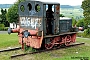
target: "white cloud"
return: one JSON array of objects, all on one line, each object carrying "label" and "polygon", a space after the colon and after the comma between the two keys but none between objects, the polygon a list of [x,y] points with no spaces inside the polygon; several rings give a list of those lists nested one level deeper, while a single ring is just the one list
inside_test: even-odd
[{"label": "white cloud", "polygon": [[43,1],[48,2],[46,1],[51,2],[57,2],[61,4],[62,5],[81,5],[83,0],[51,0],[53,1],[47,0],[40,0],[38,1]]},{"label": "white cloud", "polygon": [[[51,2],[58,2],[62,5],[81,5],[83,0],[36,0],[38,1]],[[18,0],[1,0],[0,3],[1,4],[12,4]]]},{"label": "white cloud", "polygon": [[1,4],[12,4],[18,0],[1,0],[0,3]]}]

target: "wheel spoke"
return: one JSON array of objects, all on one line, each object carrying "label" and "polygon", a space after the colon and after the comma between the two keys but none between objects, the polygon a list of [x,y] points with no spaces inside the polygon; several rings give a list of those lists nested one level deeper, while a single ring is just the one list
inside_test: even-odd
[{"label": "wheel spoke", "polygon": [[45,48],[47,49],[51,49],[53,46],[53,44],[51,43],[47,44],[45,44]]},{"label": "wheel spoke", "polygon": [[54,44],[52,39],[50,39],[50,42],[45,44],[45,48],[48,49],[49,49],[53,48]]},{"label": "wheel spoke", "polygon": [[69,35],[68,34],[65,38],[65,45],[68,46],[70,44],[71,40],[71,36]]}]

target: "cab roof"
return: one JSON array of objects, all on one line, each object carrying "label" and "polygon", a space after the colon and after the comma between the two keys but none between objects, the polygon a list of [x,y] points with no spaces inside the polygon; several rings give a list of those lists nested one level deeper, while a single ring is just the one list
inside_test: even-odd
[{"label": "cab roof", "polygon": [[52,4],[57,5],[55,4],[59,4],[61,3],[53,2],[46,2],[42,1],[32,0],[25,0],[27,1],[31,1],[40,2],[45,5],[46,4]]}]

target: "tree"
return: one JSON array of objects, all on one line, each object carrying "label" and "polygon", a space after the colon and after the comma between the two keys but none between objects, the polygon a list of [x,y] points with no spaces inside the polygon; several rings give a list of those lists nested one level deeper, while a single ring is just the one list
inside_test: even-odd
[{"label": "tree", "polygon": [[5,8],[5,10],[1,8],[1,12],[0,19],[0,23],[4,24],[7,28],[9,25],[7,20],[6,17],[7,10]]},{"label": "tree", "polygon": [[82,20],[78,20],[76,24],[77,27],[84,27],[85,26],[84,21],[84,19],[80,19]]},{"label": "tree", "polygon": [[13,3],[15,4],[8,9],[8,13],[6,14],[7,18],[7,20],[11,23],[15,22],[16,24],[18,21],[19,16],[18,18],[19,14],[18,16],[18,7],[19,3],[24,1],[26,0],[19,0],[15,3]]},{"label": "tree", "polygon": [[1,13],[0,15],[0,24],[2,20],[1,17]]},{"label": "tree", "polygon": [[72,16],[72,26],[75,27],[77,22]]},{"label": "tree", "polygon": [[85,18],[84,21],[87,29],[88,24],[89,26],[90,24],[90,0],[84,0],[82,3],[81,7],[83,10],[83,14]]},{"label": "tree", "polygon": [[61,13],[59,17],[66,17],[62,14]]}]

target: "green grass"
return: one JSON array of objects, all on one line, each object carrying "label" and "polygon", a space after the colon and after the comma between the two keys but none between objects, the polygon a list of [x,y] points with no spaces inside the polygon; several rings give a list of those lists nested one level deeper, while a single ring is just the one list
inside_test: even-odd
[{"label": "green grass", "polygon": [[10,35],[8,34],[0,34],[0,48],[10,47],[17,46],[19,45],[18,41],[18,37],[17,34],[14,33]]},{"label": "green grass", "polygon": [[[90,39],[78,38],[77,37],[77,42],[85,42],[85,45],[82,45],[69,48],[61,49],[47,52],[40,53],[32,55],[27,55],[22,57],[18,57],[13,59],[12,60],[81,60],[78,58],[89,58],[90,60]],[[0,34],[0,41],[1,39],[0,44],[0,48],[8,47],[12,46],[11,47],[20,45],[18,43],[18,39],[17,34],[10,34],[12,35],[4,34]],[[6,52],[0,53],[0,60],[11,60],[10,58],[11,55],[21,53],[25,53],[21,50],[17,51],[9,52]]]}]

